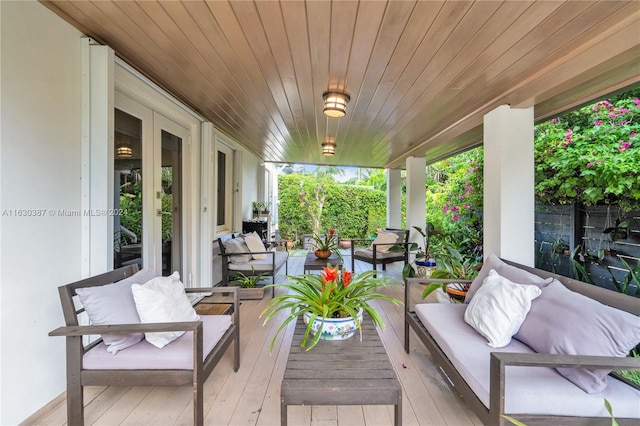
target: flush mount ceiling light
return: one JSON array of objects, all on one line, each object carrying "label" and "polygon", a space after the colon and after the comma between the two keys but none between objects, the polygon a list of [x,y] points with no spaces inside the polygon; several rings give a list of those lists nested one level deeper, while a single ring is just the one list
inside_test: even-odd
[{"label": "flush mount ceiling light", "polygon": [[117,147],[116,152],[117,157],[122,158],[128,158],[132,157],[132,149],[130,146],[126,145],[121,145]]},{"label": "flush mount ceiling light", "polygon": [[324,143],[323,141],[322,146],[322,154],[325,156],[334,156],[335,154],[335,150],[336,146],[334,138],[326,138]]},{"label": "flush mount ceiling light", "polygon": [[328,91],[323,94],[324,106],[323,113],[329,117],[340,118],[346,116],[346,104],[349,102],[350,98],[347,94],[339,92],[332,91]]}]

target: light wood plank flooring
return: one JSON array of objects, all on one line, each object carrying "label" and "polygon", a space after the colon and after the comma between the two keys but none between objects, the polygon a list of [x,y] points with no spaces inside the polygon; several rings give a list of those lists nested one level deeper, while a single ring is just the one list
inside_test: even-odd
[{"label": "light wood plank flooring", "polygon": [[[272,352],[268,351],[271,340],[280,322],[276,320],[263,325],[260,314],[270,299],[270,294],[260,301],[243,301],[241,308],[241,369],[233,373],[231,347],[204,385],[205,425],[249,425],[274,426],[280,423],[279,391],[293,332],[293,324],[276,338]],[[403,425],[481,425],[480,421],[450,388],[431,361],[429,354],[415,336],[411,339],[411,354],[406,354],[403,347],[403,307],[383,301],[376,305],[387,326],[379,332],[403,388]],[[93,425],[192,425],[192,391],[190,386],[176,387],[85,387],[85,423]],[[290,406],[289,411],[289,425],[393,425],[393,406]],[[66,425],[66,401],[61,396],[24,423],[30,425]],[[289,259],[289,275],[302,274],[304,257],[294,256]],[[403,300],[403,285],[393,285],[382,291]],[[401,264],[389,266],[386,274],[399,283]],[[356,272],[369,269],[370,265],[356,262]],[[350,258],[345,256],[345,263],[350,270]],[[277,281],[282,282],[287,277],[278,275]]]}]

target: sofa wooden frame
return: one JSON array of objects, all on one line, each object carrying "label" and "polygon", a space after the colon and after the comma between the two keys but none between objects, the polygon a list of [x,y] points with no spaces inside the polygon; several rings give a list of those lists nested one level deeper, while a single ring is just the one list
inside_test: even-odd
[{"label": "sofa wooden frame", "polygon": [[[50,332],[50,336],[66,336],[67,404],[67,424],[76,426],[84,424],[84,410],[83,387],[91,385],[98,386],[175,386],[193,384],[193,412],[194,424],[202,425],[204,420],[203,401],[203,384],[211,373],[230,345],[234,342],[234,371],[238,371],[240,364],[240,345],[239,340],[240,320],[237,287],[213,288],[186,288],[187,293],[214,293],[221,303],[233,304],[233,319],[232,324],[209,354],[203,358],[203,326],[202,321],[143,324],[100,325],[102,326],[79,325],[78,316],[84,312],[83,308],[77,309],[73,299],[76,294],[76,289],[110,284],[131,276],[138,271],[138,265],[131,265],[59,287],[59,293],[66,325]],[[87,345],[83,344],[83,337],[89,335],[142,333],[162,331],[190,331],[194,333],[193,344],[193,370],[146,369],[142,370],[87,370],[83,368],[83,355],[103,340],[99,339]]]},{"label": "sofa wooden frame", "polygon": [[[405,279],[405,310],[404,339],[405,351],[409,353],[410,329],[414,331],[431,355],[434,363],[439,367],[452,387],[465,401],[485,425],[499,425],[512,424],[501,416],[510,414],[504,412],[505,394],[505,367],[510,366],[557,367],[603,369],[640,370],[640,359],[630,358],[544,354],[504,353],[492,352],[490,362],[490,405],[489,409],[481,402],[425,327],[410,306],[410,288],[412,284],[442,281],[420,278]],[[545,278],[552,277],[557,279],[569,289],[608,305],[640,316],[640,304],[636,298],[542,270],[521,265],[505,260],[507,263]],[[570,425],[611,425],[611,419],[607,418],[554,416],[548,415],[516,414],[517,420],[530,426],[555,424]],[[638,419],[615,418],[620,425],[638,425]]]},{"label": "sofa wooden frame", "polygon": [[[272,284],[275,284],[275,276],[284,265],[285,269],[285,274],[288,274],[288,259],[281,265],[276,268],[275,257],[275,251],[230,253],[226,251],[224,243],[230,239],[240,236],[239,232],[224,237],[218,238],[219,254],[222,258],[222,286],[228,286],[232,282],[228,279],[241,273],[247,276],[251,276],[264,274],[272,276]],[[241,269],[229,269],[230,256],[245,255],[253,255],[255,254],[266,254],[272,261],[271,269],[265,270],[255,270],[251,268],[251,262],[247,262],[245,267]],[[270,248],[274,248],[280,245],[284,247],[286,251],[286,241],[268,241],[264,244]],[[272,297],[275,297],[275,287],[272,287]]]}]

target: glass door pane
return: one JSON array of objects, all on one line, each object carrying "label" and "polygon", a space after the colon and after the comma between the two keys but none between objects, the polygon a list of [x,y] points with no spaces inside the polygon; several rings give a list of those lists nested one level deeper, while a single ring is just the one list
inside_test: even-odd
[{"label": "glass door pane", "polygon": [[181,207],[182,203],[182,138],[162,129],[161,134],[161,148],[162,152],[161,167],[161,190],[162,198],[161,205],[162,217],[161,221],[162,259],[162,276],[167,276],[176,271],[182,271],[181,252],[180,243],[182,239],[181,225],[182,221]]},{"label": "glass door pane", "polygon": [[142,268],[143,228],[143,212],[142,155],[142,120],[115,108],[114,175],[114,209],[122,214],[113,214],[114,226],[114,268],[136,263]]},{"label": "glass door pane", "polygon": [[225,152],[218,151],[217,178],[218,178],[217,193],[217,225],[222,226],[227,223],[226,210],[226,189],[227,181],[226,183],[227,165],[226,160],[227,156]]}]

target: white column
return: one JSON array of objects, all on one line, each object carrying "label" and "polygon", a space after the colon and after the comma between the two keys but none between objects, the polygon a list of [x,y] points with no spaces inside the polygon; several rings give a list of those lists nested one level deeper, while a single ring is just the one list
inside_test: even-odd
[{"label": "white column", "polygon": [[401,228],[401,170],[397,169],[387,169],[386,172],[387,185],[386,189],[387,201],[387,219],[386,223],[388,228]]},{"label": "white column", "polygon": [[200,232],[201,236],[200,243],[201,258],[200,267],[200,282],[202,286],[214,285],[213,278],[213,263],[212,256],[213,252],[212,241],[215,245],[215,217],[214,213],[215,207],[215,188],[213,184],[215,177],[214,172],[216,169],[215,161],[216,155],[215,146],[214,125],[210,122],[203,122],[201,129],[201,184]]},{"label": "white column", "polygon": [[413,230],[410,234],[410,241],[418,243],[422,248],[423,244],[421,236],[411,227],[418,226],[424,229],[426,221],[426,189],[425,185],[426,173],[426,159],[423,157],[418,158],[414,157],[409,157],[406,161],[406,229]]},{"label": "white column", "polygon": [[484,253],[486,258],[492,252],[501,257],[529,266],[534,266],[534,112],[533,107],[522,109],[513,109],[504,104],[485,115],[484,121]]},{"label": "white column", "polygon": [[[114,186],[114,52],[111,48],[94,44],[91,39],[85,38],[82,41],[82,105],[82,140],[81,159],[82,163],[81,174],[82,212],[91,211],[107,211],[113,208]],[[113,217],[109,215],[82,215],[82,276],[94,275],[113,269],[113,249],[114,241]]]}]

